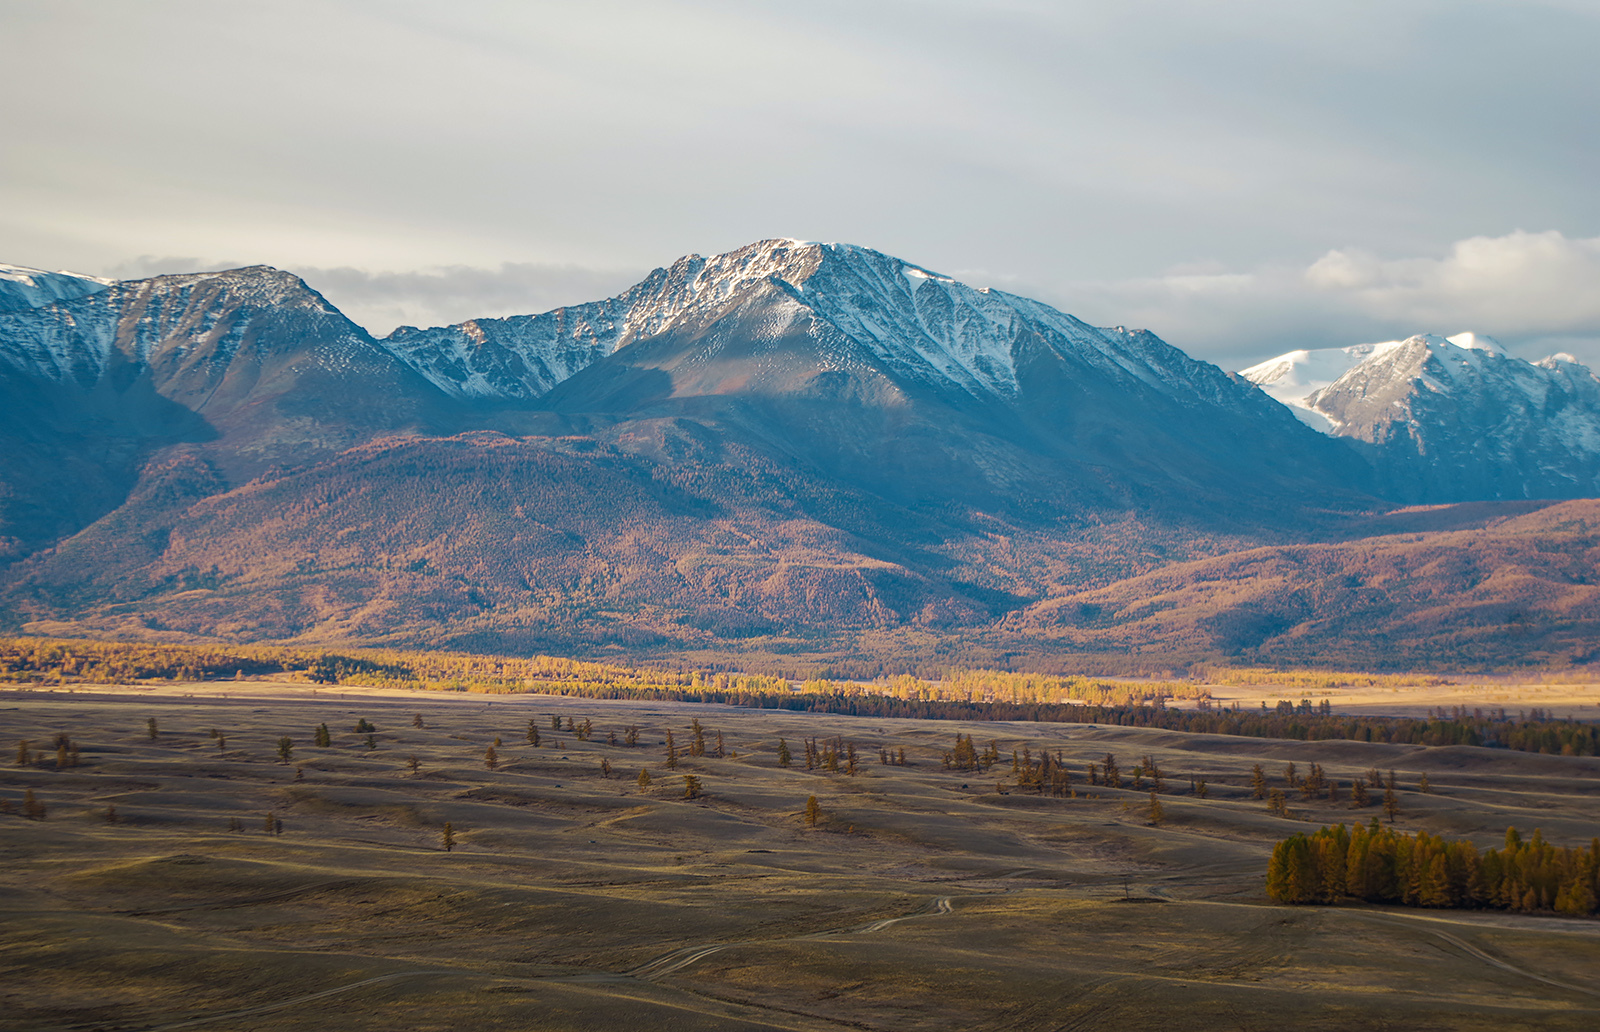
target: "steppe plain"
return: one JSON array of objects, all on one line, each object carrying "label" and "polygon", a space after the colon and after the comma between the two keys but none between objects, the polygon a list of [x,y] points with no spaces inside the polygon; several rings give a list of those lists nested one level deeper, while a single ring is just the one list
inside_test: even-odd
[{"label": "steppe plain", "polygon": [[[29,740],[41,760],[0,768],[0,796],[16,811],[28,789],[48,808],[43,822],[0,813],[0,1027],[8,1030],[343,1029],[1592,1029],[1600,1026],[1600,922],[1477,912],[1268,905],[1262,883],[1272,843],[1294,832],[1378,813],[1292,795],[1289,818],[1273,816],[1249,793],[1250,766],[1260,762],[1279,787],[1285,764],[1320,764],[1339,781],[1393,767],[1402,788],[1399,827],[1496,844],[1510,824],[1566,845],[1587,842],[1600,828],[1600,760],[1471,748],[1261,740],[1101,726],[876,719],[679,703],[382,691],[251,681],[0,692],[0,741]],[[1151,823],[1148,792],[1088,785],[1081,773],[1111,751],[1125,769],[1149,754],[1167,774],[1162,823]],[[1007,783],[1012,749],[1060,752],[1075,776],[1075,799],[1024,792]],[[858,775],[804,770],[802,740],[837,738],[858,746]],[[666,731],[685,749],[693,719],[723,735],[728,757],[682,757],[676,771],[664,769]],[[946,770],[941,759],[960,731],[1006,757],[987,774]],[[55,735],[79,745],[80,766],[54,769]],[[550,717],[594,722],[589,742],[551,728]],[[1563,702],[1592,705],[1593,687],[1566,686]],[[775,760],[780,735],[795,754],[788,770]],[[705,794],[686,800],[684,774],[699,778]],[[815,794],[822,819],[808,827],[802,812]],[[607,744],[637,726],[639,747]],[[320,723],[333,731],[330,747],[312,745]],[[878,762],[904,748],[906,767]],[[483,761],[498,736],[496,769]],[[441,849],[448,820],[456,849]],[[1414,791],[1425,772],[1435,792]]]}]

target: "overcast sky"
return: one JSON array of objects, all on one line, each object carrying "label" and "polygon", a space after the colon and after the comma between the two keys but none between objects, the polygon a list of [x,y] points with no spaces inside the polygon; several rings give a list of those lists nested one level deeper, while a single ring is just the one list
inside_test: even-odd
[{"label": "overcast sky", "polygon": [[1560,348],[1600,361],[1600,4],[1597,0],[1248,2],[872,0],[585,0],[581,3],[234,0],[0,0],[0,262],[124,276],[262,262],[295,270],[371,330],[536,310],[606,295],[686,252],[712,253],[775,235],[865,244],[969,281],[1039,297],[1094,323],[1146,326],[1189,352],[1235,367],[1284,350],[1471,329],[1495,335],[1529,357]]}]

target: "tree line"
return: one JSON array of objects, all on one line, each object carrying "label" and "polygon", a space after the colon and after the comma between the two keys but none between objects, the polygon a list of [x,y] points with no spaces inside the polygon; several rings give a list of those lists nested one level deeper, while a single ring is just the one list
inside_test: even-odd
[{"label": "tree line", "polygon": [[[857,716],[974,721],[1021,721],[1129,726],[1246,737],[1306,740],[1342,739],[1390,744],[1487,746],[1554,755],[1600,756],[1600,725],[1556,717],[1539,709],[1513,716],[1506,711],[1457,708],[1417,718],[1333,714],[1327,703],[1281,701],[1272,709],[1214,708],[1203,688],[1174,682],[1129,683],[993,671],[951,670],[938,685],[905,674],[880,685],[813,680],[796,687],[786,679],[762,675],[642,669],[549,656],[510,658],[467,654],[358,649],[335,651],[262,646],[224,647],[13,638],[0,640],[0,681],[130,681],[160,679],[208,679],[280,673],[322,683],[495,694],[533,693],[585,698],[693,702]],[[1170,708],[1167,698],[1194,698],[1195,709]]]}]

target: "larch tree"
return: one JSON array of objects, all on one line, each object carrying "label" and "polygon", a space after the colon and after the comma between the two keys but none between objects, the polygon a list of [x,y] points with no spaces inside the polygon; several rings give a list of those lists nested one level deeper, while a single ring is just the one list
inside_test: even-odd
[{"label": "larch tree", "polygon": [[807,826],[812,827],[816,826],[820,818],[820,806],[815,795],[809,796],[804,809],[804,819]]}]

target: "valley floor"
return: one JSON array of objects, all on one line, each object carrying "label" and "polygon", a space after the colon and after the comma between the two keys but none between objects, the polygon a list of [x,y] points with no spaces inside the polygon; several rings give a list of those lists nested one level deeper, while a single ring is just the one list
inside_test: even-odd
[{"label": "valley floor", "polygon": [[[1292,795],[1289,818],[1272,816],[1248,789],[1257,762],[1281,788],[1284,765],[1319,763],[1338,781],[1393,767],[1403,790],[1399,827],[1496,844],[1510,824],[1562,844],[1585,844],[1600,825],[1600,760],[1475,749],[1241,739],[1126,728],[871,719],[690,704],[375,691],[247,681],[136,688],[0,691],[0,741],[29,741],[28,763],[0,767],[0,999],[0,1029],[764,1029],[1594,1029],[1600,1017],[1600,921],[1471,912],[1269,906],[1262,885],[1271,844],[1296,831],[1378,813]],[[1149,755],[1167,774],[1160,824],[1150,822],[1149,792],[1089,785],[1082,772],[1111,751],[1125,771]],[[1074,776],[1076,798],[1022,791],[1010,782],[1011,751],[1059,751]],[[802,741],[839,738],[859,749],[857,775],[804,770]],[[942,758],[960,731],[1005,757],[987,774],[946,770]],[[687,751],[695,718],[730,754],[664,761],[667,732]],[[56,769],[56,734],[78,745],[80,765]],[[18,813],[29,790],[48,812],[41,822]],[[567,717],[595,728],[588,742],[565,730]],[[684,799],[685,774],[699,779],[704,796]],[[781,736],[795,756],[787,770],[775,758]],[[803,819],[811,795],[821,808],[815,828]],[[634,726],[639,747],[608,744]],[[312,732],[325,722],[333,741],[317,748]],[[457,838],[454,852],[441,849],[445,821]],[[1414,791],[1425,772],[1435,792]]]}]

